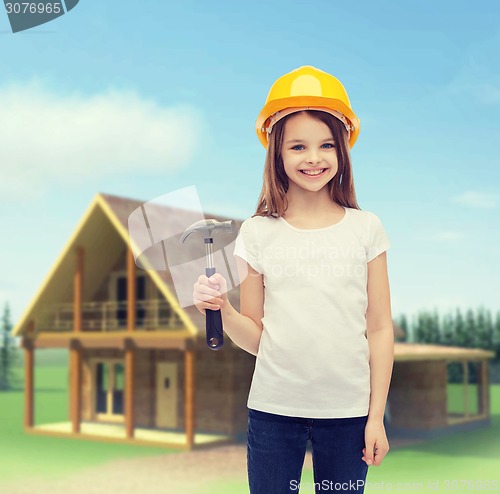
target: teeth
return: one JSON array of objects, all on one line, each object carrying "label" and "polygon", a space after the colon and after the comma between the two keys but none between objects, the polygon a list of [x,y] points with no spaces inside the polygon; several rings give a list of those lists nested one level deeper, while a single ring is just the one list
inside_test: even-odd
[{"label": "teeth", "polygon": [[316,175],[321,174],[324,170],[323,168],[322,170],[313,172],[311,171],[301,170],[301,172],[309,175]]}]

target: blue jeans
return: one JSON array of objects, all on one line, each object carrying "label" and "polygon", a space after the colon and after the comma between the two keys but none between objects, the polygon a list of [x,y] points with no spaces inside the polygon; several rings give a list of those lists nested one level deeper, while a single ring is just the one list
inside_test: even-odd
[{"label": "blue jeans", "polygon": [[314,478],[314,492],[311,485],[302,485],[302,492],[329,493],[334,492],[363,493],[368,470],[368,466],[362,458],[365,445],[364,436],[368,416],[341,418],[313,418],[289,417],[248,408],[247,457],[248,475],[250,494],[279,494],[298,493],[308,440],[311,440]]}]

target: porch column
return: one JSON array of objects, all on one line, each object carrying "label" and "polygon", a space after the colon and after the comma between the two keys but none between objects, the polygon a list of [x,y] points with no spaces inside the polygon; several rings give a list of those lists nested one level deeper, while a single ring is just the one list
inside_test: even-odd
[{"label": "porch column", "polygon": [[82,350],[77,337],[82,330],[82,310],[83,288],[84,256],[84,248],[79,245],[76,249],[76,259],[74,279],[74,308],[73,331],[75,338],[70,341],[70,374],[71,378],[70,383],[70,414],[72,425],[72,433],[80,433],[81,411],[81,385],[82,379],[81,372]]},{"label": "porch column", "polygon": [[127,321],[128,331],[134,331],[136,324],[136,267],[133,252],[129,246],[127,249]]},{"label": "porch column", "polygon": [[186,349],[185,352],[185,420],[186,440],[186,444],[189,450],[193,449],[194,443],[195,419],[195,388],[196,384],[195,379],[195,350],[191,349]]},{"label": "porch column", "polygon": [[468,364],[468,360],[464,359],[462,362],[463,371],[464,375],[463,379],[464,395],[464,412],[465,410],[464,416],[468,418],[470,416],[469,409],[469,396],[468,392],[469,390],[468,383],[469,379]]},{"label": "porch column", "polygon": [[81,411],[81,385],[82,381],[81,376],[81,352],[82,352],[79,341],[74,339],[70,341],[70,374],[71,378],[70,383],[70,397],[71,395],[70,411],[72,426],[72,432],[76,433],[80,433]]},{"label": "porch column", "polygon": [[[134,424],[135,420],[134,407],[134,393],[135,357],[135,350],[131,340],[126,340],[125,347],[125,414],[126,438],[134,438]],[[136,325],[136,266],[132,250],[129,246],[127,249],[127,326],[128,332],[133,332]]]},{"label": "porch column", "polygon": [[[24,336],[22,339],[22,345],[25,350],[25,382],[24,393],[25,397],[24,418],[24,429],[32,428],[34,425],[34,344],[31,338]],[[30,321],[28,325],[28,335],[31,331],[34,325],[33,321]]]},{"label": "porch column", "polygon": [[132,341],[127,339],[125,342],[125,416],[126,438],[134,438],[134,425],[135,421],[134,404],[134,388],[135,360],[135,352]]},{"label": "porch column", "polygon": [[481,414],[488,415],[490,410],[489,399],[489,386],[488,365],[489,363],[487,359],[479,361],[479,370],[477,375],[478,391],[478,413]]}]

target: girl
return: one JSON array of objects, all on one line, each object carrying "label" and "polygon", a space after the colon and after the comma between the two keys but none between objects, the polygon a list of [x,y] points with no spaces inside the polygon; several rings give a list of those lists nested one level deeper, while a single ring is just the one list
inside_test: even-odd
[{"label": "girl", "polygon": [[247,462],[250,494],[275,494],[298,492],[306,450],[307,441],[311,440],[315,491],[336,490],[363,493],[369,465],[379,466],[389,449],[383,420],[393,363],[394,342],[386,254],[390,244],[382,223],[374,213],[361,210],[356,203],[350,153],[359,133],[359,121],[353,112],[346,91],[338,79],[312,66],[303,66],[279,78],[272,86],[265,105],[257,120],[257,135],[267,150],[263,186],[256,213],[242,223],[234,249],[240,280],[240,314],[228,302],[226,281],[218,272],[211,277],[201,276],[195,285],[194,298],[198,311],[221,309],[225,331],[236,344],[257,357],[248,402]]}]

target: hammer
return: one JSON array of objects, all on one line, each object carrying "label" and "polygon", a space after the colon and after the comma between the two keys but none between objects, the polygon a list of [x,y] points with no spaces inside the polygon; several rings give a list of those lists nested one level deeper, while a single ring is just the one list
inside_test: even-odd
[{"label": "hammer", "polygon": [[[206,247],[207,265],[205,272],[206,276],[210,278],[217,270],[213,265],[213,244],[212,231],[220,230],[234,232],[234,221],[232,220],[221,222],[214,219],[205,219],[194,223],[185,230],[180,239],[183,244],[187,237],[193,233],[199,231],[204,235],[204,242]],[[216,310],[206,309],[206,339],[208,347],[213,350],[219,350],[222,346],[224,342],[222,318],[220,309]]]}]

